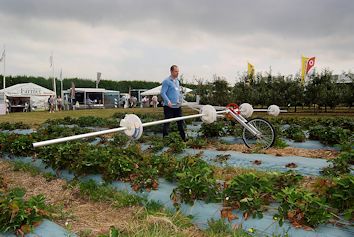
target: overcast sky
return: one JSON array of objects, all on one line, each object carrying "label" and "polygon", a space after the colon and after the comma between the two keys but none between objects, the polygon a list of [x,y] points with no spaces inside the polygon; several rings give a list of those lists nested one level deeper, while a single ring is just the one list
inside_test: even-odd
[{"label": "overcast sky", "polygon": [[[354,0],[199,0],[177,0],[173,1],[161,0],[17,0],[0,0],[0,51],[6,45],[6,74],[19,75],[50,76],[49,57],[53,50],[55,75],[59,77],[59,69],[63,69],[63,77],[96,78],[96,72],[102,72],[102,79],[119,80],[138,80],[161,81],[169,75],[169,68],[172,63],[180,66],[180,71],[189,82],[193,81],[193,77],[202,77],[210,81],[213,74],[226,77],[229,82],[235,82],[235,78],[247,70],[247,62],[253,63],[257,72],[267,72],[271,66],[273,74],[294,74],[299,72],[301,55],[308,56],[316,56],[316,67],[318,71],[328,68],[335,73],[354,71]],[[4,73],[1,63],[0,74]]]}]

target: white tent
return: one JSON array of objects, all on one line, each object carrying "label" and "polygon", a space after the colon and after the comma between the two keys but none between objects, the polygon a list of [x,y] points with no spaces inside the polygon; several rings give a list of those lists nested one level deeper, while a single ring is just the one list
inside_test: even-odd
[{"label": "white tent", "polygon": [[2,92],[5,94],[6,98],[10,100],[13,107],[19,107],[24,106],[25,102],[29,102],[29,106],[33,109],[40,110],[46,109],[48,106],[48,99],[50,95],[56,95],[53,91],[33,83],[21,83],[6,88],[1,90],[0,89],[0,93]]},{"label": "white tent", "polygon": [[[159,95],[161,91],[162,86],[161,85],[159,86],[154,88],[141,93],[142,96],[148,96],[155,95]],[[182,87],[183,94],[188,93],[192,91],[192,89],[186,87]]]}]

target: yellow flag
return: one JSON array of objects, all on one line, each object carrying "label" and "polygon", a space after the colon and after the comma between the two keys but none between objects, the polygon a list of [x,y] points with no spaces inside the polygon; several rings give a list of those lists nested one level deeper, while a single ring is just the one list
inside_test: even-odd
[{"label": "yellow flag", "polygon": [[253,78],[254,74],[254,66],[252,64],[248,63],[248,76],[249,78]]},{"label": "yellow flag", "polygon": [[309,59],[309,58],[302,56],[301,63],[301,81],[303,85],[305,81],[306,72],[307,68],[307,63]]}]

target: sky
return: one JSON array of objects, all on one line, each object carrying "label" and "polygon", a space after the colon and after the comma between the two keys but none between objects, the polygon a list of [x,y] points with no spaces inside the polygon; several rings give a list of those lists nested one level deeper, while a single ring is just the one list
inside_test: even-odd
[{"label": "sky", "polygon": [[[287,75],[300,73],[301,56],[316,57],[315,67],[318,72],[329,68],[335,75],[344,72],[354,72],[354,0],[187,0],[69,0],[0,0],[0,53],[6,48],[6,75],[27,75],[49,77],[53,74],[49,58],[53,53],[54,74],[57,78],[61,69],[64,78],[76,77],[95,80],[97,72],[102,72],[102,79],[113,80],[130,80],[161,81],[169,75],[169,69],[172,64],[177,64],[185,81],[191,83],[195,82],[195,78],[211,81],[214,75],[226,78],[231,84],[247,71],[247,62],[253,64],[256,72],[264,73],[271,71],[273,75]],[[3,74],[3,66],[0,62],[0,74]]]}]

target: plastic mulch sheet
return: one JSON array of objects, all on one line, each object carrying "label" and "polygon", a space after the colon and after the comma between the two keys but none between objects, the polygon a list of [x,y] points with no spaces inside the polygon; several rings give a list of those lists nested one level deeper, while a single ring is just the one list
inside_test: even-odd
[{"label": "plastic mulch sheet", "polygon": [[[33,232],[25,235],[27,237],[49,237],[47,236],[54,237],[74,237],[78,236],[72,233],[71,233],[62,227],[53,222],[50,221],[45,219],[40,225],[33,230]],[[16,235],[11,233],[0,233],[0,237],[16,237]]]},{"label": "plastic mulch sheet", "polygon": [[[240,218],[231,222],[231,224],[242,224],[242,228],[246,230],[250,228],[254,229],[256,234],[261,235],[270,235],[274,234],[278,235],[287,233],[291,236],[300,237],[313,237],[317,236],[330,237],[348,237],[354,235],[354,227],[337,227],[329,224],[319,226],[313,231],[306,231],[302,229],[293,228],[289,223],[285,222],[281,228],[273,219],[273,215],[276,209],[276,204],[272,204],[262,219],[254,219],[250,217],[248,220],[242,220],[242,212],[236,211],[233,212]],[[193,222],[202,229],[208,228],[207,227],[208,220],[213,219],[215,220],[220,219],[220,211],[223,206],[219,203],[208,203],[196,200],[193,205],[183,204],[181,206],[181,210],[184,215],[193,215]],[[147,199],[157,201],[164,205],[167,208],[174,208],[170,197],[172,190],[176,187],[176,183],[171,183],[163,179],[159,179],[159,188],[150,192],[139,192],[137,193],[132,190],[129,183],[115,181],[110,184],[118,190],[123,190],[133,194],[147,197]],[[53,172],[53,169],[45,169],[43,163],[37,159],[34,163],[31,157],[17,157],[10,160],[19,160],[28,163],[30,163],[45,172]],[[39,233],[54,233],[50,236],[66,236],[61,228],[55,229],[50,225],[42,225]],[[279,158],[269,158],[269,155],[249,154],[241,154],[242,155],[255,155],[247,158],[248,162],[251,159],[282,159],[285,157]],[[98,184],[103,182],[101,175],[91,175],[81,178],[81,180],[95,180]],[[73,175],[67,172],[61,172],[61,178],[69,180],[73,179]],[[207,157],[217,155],[216,151],[205,151]],[[298,157],[288,159],[301,159]],[[38,231],[36,227],[35,234]],[[46,235],[38,235],[42,237]],[[187,151],[190,153],[193,151]]]}]

